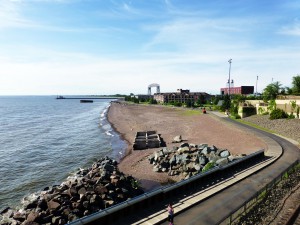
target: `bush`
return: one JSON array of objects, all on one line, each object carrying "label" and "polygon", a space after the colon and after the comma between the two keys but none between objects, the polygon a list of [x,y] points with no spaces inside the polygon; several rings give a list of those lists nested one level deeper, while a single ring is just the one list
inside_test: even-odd
[{"label": "bush", "polygon": [[288,114],[288,119],[295,119],[295,116],[292,112],[289,116]]},{"label": "bush", "polygon": [[157,104],[157,100],[156,100],[152,98],[147,102],[150,104]]},{"label": "bush", "polygon": [[241,116],[239,114],[235,114],[230,116],[232,117],[230,118],[237,119],[241,119]]},{"label": "bush", "polygon": [[277,119],[288,118],[288,115],[284,110],[280,109],[274,109],[270,114],[270,119],[272,120]]}]

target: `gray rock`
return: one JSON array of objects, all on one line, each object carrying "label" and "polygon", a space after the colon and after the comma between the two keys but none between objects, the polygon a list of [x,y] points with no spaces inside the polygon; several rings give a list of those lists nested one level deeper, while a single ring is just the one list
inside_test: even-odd
[{"label": "gray rock", "polygon": [[196,164],[195,163],[194,168],[196,171],[201,171],[202,167],[200,164]]},{"label": "gray rock", "polygon": [[166,147],[161,150],[162,151],[164,155],[166,155],[170,153],[170,152]]},{"label": "gray rock", "polygon": [[181,148],[185,147],[189,147],[189,143],[182,143],[182,145],[181,143],[179,147]]},{"label": "gray rock", "polygon": [[197,148],[197,145],[192,143],[188,145],[190,146],[188,147],[193,148]]},{"label": "gray rock", "polygon": [[216,163],[217,165],[222,166],[228,164],[228,159],[226,158],[222,158],[216,161]]},{"label": "gray rock", "polygon": [[113,165],[106,163],[108,164],[105,164],[103,168],[108,171],[111,172],[113,172],[115,168]]},{"label": "gray rock", "polygon": [[60,207],[60,203],[56,202],[57,201],[50,200],[47,204],[49,209],[51,210],[55,210],[59,208]]},{"label": "gray rock", "polygon": [[199,164],[203,166],[207,164],[208,160],[208,158],[206,156],[202,155],[199,157]]},{"label": "gray rock", "polygon": [[202,143],[203,144],[199,144],[198,147],[198,148],[202,150],[203,149],[206,147],[208,147],[208,144]]},{"label": "gray rock", "polygon": [[37,222],[38,216],[39,218],[39,213],[32,211],[32,213],[31,211],[27,217],[26,221],[29,222]]},{"label": "gray rock", "polygon": [[222,158],[226,158],[230,156],[230,152],[228,150],[224,150],[220,152],[220,155]]},{"label": "gray rock", "polygon": [[85,209],[87,209],[91,206],[90,205],[89,201],[84,201],[82,204]]},{"label": "gray rock", "polygon": [[165,161],[163,161],[160,165],[161,168],[164,169],[168,169],[170,167],[170,163]]},{"label": "gray rock", "polygon": [[177,153],[181,154],[182,153],[189,152],[190,151],[189,147],[180,147],[177,151]]},{"label": "gray rock", "polygon": [[57,217],[52,217],[52,224],[59,224],[59,220],[62,218],[59,216],[55,216]]},{"label": "gray rock", "polygon": [[79,189],[78,192],[79,195],[85,195],[87,191],[86,192],[86,188],[83,187]]},{"label": "gray rock", "polygon": [[173,155],[169,161],[169,164],[172,166],[176,164],[176,155]]},{"label": "gray rock", "polygon": [[216,162],[219,158],[220,160],[220,156],[219,156],[212,152],[213,153],[209,154],[208,160],[210,161],[208,162]]},{"label": "gray rock", "polygon": [[174,137],[173,141],[176,143],[180,143],[182,140],[182,139],[181,135]]},{"label": "gray rock", "polygon": [[216,153],[218,150],[219,149],[215,146],[213,144],[210,148],[211,151]]},{"label": "gray rock", "polygon": [[211,151],[209,147],[207,145],[206,148],[205,146],[201,152],[202,154],[206,155],[210,154]]}]

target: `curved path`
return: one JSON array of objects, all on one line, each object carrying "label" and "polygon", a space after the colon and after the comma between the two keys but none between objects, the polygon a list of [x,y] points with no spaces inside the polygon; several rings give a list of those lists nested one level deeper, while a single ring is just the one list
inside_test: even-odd
[{"label": "curved path", "polygon": [[[194,224],[209,225],[218,224],[223,218],[227,216],[233,211],[241,207],[247,200],[253,196],[263,187],[276,178],[292,164],[296,161],[300,161],[300,152],[299,148],[290,142],[278,136],[262,131],[234,121],[228,118],[223,118],[228,122],[233,123],[239,126],[243,129],[249,129],[258,136],[268,141],[268,152],[273,151],[272,146],[269,145],[271,139],[280,145],[283,150],[282,156],[276,161],[259,172],[255,173],[236,184],[218,193],[210,198],[175,216],[175,224],[183,224],[190,225]],[[168,224],[166,221],[161,224]]]},{"label": "curved path", "polygon": [[[236,125],[238,128],[252,133],[263,140],[267,146],[265,153],[268,159],[260,165],[254,166],[257,168],[250,168],[246,171],[241,172],[241,174],[236,174],[225,182],[221,184],[217,183],[207,190],[194,194],[182,193],[183,198],[178,199],[179,196],[169,197],[165,200],[174,203],[175,211],[175,224],[194,224],[209,225],[218,224],[235,211],[243,206],[245,202],[257,195],[257,192],[267,185],[273,180],[278,177],[295,162],[300,160],[300,152],[298,147],[290,142],[280,137],[245,125],[232,120],[219,113],[210,112],[211,116],[219,116],[223,122]],[[165,201],[152,205],[144,205],[143,210],[139,210],[136,214],[131,214],[115,221],[111,221],[111,224],[169,224],[166,221],[167,214],[165,208]],[[218,191],[211,191],[215,189]]]}]

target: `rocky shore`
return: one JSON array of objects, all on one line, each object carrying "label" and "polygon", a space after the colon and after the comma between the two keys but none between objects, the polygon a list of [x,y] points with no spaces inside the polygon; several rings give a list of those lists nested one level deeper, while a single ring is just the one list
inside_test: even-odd
[{"label": "rocky shore", "polygon": [[83,169],[79,170],[73,178],[68,180],[57,186],[47,187],[39,194],[35,198],[28,201],[22,209],[18,210],[7,208],[0,212],[3,216],[2,225],[37,225],[41,224],[54,225],[62,225],[75,220],[81,217],[88,215],[129,199],[134,197],[143,193],[143,191],[140,187],[138,181],[131,176],[127,176],[123,173],[119,171],[116,160],[105,157],[94,163],[91,168]]}]

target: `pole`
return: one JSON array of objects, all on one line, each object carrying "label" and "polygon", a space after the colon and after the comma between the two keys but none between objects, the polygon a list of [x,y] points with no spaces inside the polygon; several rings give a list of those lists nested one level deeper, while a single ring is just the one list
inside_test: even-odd
[{"label": "pole", "polygon": [[230,97],[230,79],[231,65],[232,59],[230,59],[228,60],[229,64],[229,86],[228,93]]},{"label": "pole", "polygon": [[257,92],[257,85],[258,81],[258,77],[257,75],[256,86],[256,97],[258,93]]}]

